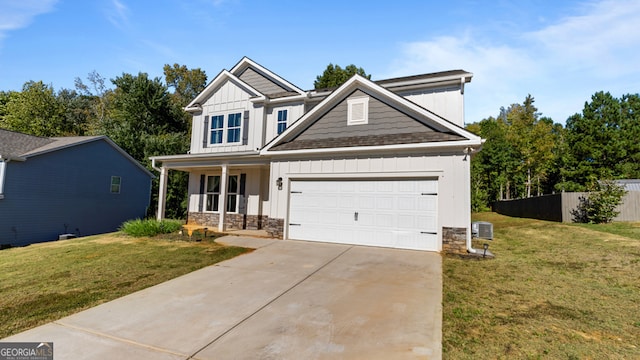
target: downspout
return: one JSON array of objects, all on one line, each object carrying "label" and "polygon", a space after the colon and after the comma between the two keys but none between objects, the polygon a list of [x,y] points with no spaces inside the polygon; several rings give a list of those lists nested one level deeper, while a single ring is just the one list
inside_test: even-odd
[{"label": "downspout", "polygon": [[6,164],[11,160],[7,159],[6,159],[1,156],[0,157],[0,199],[4,199],[4,193],[3,191],[5,179],[6,169]]},{"label": "downspout", "polygon": [[467,173],[465,177],[467,182],[465,185],[468,191],[467,192],[469,195],[469,209],[468,207],[469,215],[469,221],[467,225],[468,227],[466,233],[466,249],[468,253],[475,254],[479,254],[478,250],[477,250],[472,247],[471,224],[471,189],[471,155],[474,151],[474,149],[470,147],[466,147],[463,151],[465,155],[464,161],[468,161]]}]

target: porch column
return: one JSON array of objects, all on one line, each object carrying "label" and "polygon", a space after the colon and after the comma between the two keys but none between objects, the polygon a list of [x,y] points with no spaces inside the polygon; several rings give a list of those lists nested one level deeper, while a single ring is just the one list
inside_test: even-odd
[{"label": "porch column", "polygon": [[160,168],[159,189],[158,203],[157,216],[157,220],[161,220],[165,217],[166,197],[167,189],[167,185],[168,169],[164,166]]},{"label": "porch column", "polygon": [[225,222],[227,203],[227,194],[228,172],[228,164],[222,164],[221,172],[220,189],[219,212],[219,218],[218,231],[222,232],[226,229],[224,224]]}]

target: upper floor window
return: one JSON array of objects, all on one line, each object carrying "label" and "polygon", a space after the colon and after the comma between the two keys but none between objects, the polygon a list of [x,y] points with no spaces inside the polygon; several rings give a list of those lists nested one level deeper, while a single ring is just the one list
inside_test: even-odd
[{"label": "upper floor window", "polygon": [[216,115],[211,117],[211,123],[210,144],[218,144],[222,143],[223,138],[224,120],[224,115]]},{"label": "upper floor window", "polygon": [[347,118],[347,125],[353,125],[368,124],[368,105],[369,97],[363,97],[361,98],[347,99],[348,111]]},{"label": "upper floor window", "polygon": [[209,132],[209,140],[208,144],[215,145],[215,144],[232,143],[238,143],[242,141],[242,113],[238,112],[239,113],[231,113],[211,116]]},{"label": "upper floor window", "polygon": [[232,114],[228,114],[227,135],[227,142],[232,143],[241,142],[241,121],[242,123],[241,113],[234,113]]},{"label": "upper floor window", "polygon": [[288,110],[279,110],[277,113],[277,133],[280,134],[287,128],[287,124]]}]

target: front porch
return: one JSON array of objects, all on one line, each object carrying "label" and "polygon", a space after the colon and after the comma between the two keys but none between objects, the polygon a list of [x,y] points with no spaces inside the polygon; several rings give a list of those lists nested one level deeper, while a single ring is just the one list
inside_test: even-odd
[{"label": "front porch", "polygon": [[[165,218],[167,182],[172,169],[189,173],[187,216],[186,222],[188,226],[206,228],[211,231],[222,232],[245,230],[253,231],[268,230],[269,189],[270,177],[269,162],[261,157],[255,152],[230,155],[218,154],[208,154],[161,156],[151,158],[154,168],[160,172],[157,219]],[[281,238],[281,231],[269,231],[268,236]]]}]

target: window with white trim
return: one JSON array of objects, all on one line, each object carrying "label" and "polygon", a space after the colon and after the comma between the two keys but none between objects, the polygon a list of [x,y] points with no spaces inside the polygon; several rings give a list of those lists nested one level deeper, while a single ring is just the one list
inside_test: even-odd
[{"label": "window with white trim", "polygon": [[241,135],[242,113],[233,113],[228,115],[227,128],[227,143],[236,143],[241,141]]},{"label": "window with white trim", "polygon": [[[213,176],[207,176],[206,189],[205,187],[206,204],[205,211],[219,212],[221,176],[217,175]],[[232,213],[238,212],[239,184],[239,175],[229,175],[227,185],[227,204],[226,211]]]},{"label": "window with white trim", "polygon": [[206,194],[206,206],[205,211],[218,211],[219,204],[220,184],[220,176],[208,176],[207,179],[206,190],[205,188]]},{"label": "window with white trim", "polygon": [[227,207],[226,211],[233,213],[237,212],[238,202],[239,183],[239,179],[238,175],[229,175],[228,179],[227,194]]},{"label": "window with white trim", "polygon": [[113,194],[119,194],[121,189],[121,177],[119,176],[112,176],[111,179],[110,192]]},{"label": "window with white trim", "polygon": [[370,98],[366,97],[359,98],[347,99],[348,113],[347,125],[355,125],[368,124],[368,104]]},{"label": "window with white trim", "polygon": [[210,117],[209,140],[209,145],[215,145],[229,143],[238,143],[242,141],[242,125],[243,121],[241,112],[236,112],[232,113],[213,115]]},{"label": "window with white trim", "polygon": [[287,124],[288,110],[278,110],[277,115],[277,134],[281,134],[287,128]]},{"label": "window with white trim", "polygon": [[224,115],[215,115],[211,117],[210,144],[218,144],[222,143],[223,139],[224,125]]}]

